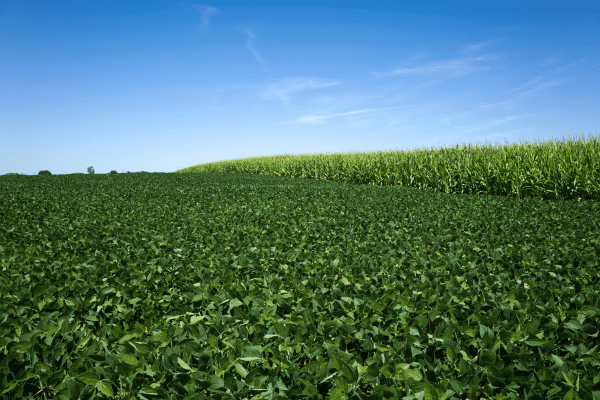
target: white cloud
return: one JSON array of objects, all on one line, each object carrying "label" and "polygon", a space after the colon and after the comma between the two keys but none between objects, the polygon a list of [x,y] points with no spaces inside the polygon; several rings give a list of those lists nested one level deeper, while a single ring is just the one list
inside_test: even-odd
[{"label": "white cloud", "polygon": [[509,116],[493,121],[488,124],[490,125],[494,125],[501,124],[507,122],[512,121],[516,119],[528,116],[529,114],[521,116]]},{"label": "white cloud", "polygon": [[504,101],[491,104],[484,104],[480,105],[480,107],[482,110],[502,106],[508,105],[514,102],[514,98],[510,100]]},{"label": "white cloud", "polygon": [[508,92],[512,92],[520,90],[532,84],[534,84],[542,80],[544,78],[541,76],[539,76],[534,79],[529,81],[522,85],[516,88],[508,90]]},{"label": "white cloud", "polygon": [[364,109],[351,111],[342,113],[328,115],[322,116],[324,115],[318,115],[305,117],[301,118],[296,121],[298,123],[322,123],[326,120],[331,118],[350,115],[360,114],[369,112],[380,111],[409,107],[411,106],[399,106],[397,107],[393,107],[373,109]]},{"label": "white cloud", "polygon": [[413,68],[399,68],[392,72],[394,75],[405,74],[422,74],[429,75],[445,71],[450,71],[456,74],[462,74],[476,70],[481,68],[472,65],[473,62],[478,61],[482,61],[486,59],[483,55],[482,57],[451,60],[430,63],[424,66]]},{"label": "white cloud", "polygon": [[334,81],[329,81],[317,78],[288,78],[272,84],[268,86],[268,88],[261,93],[263,97],[270,100],[278,99],[284,101],[285,104],[289,103],[289,98],[295,93],[339,85],[342,82]]},{"label": "white cloud", "polygon": [[201,13],[204,25],[205,26],[207,26],[209,22],[209,17],[214,14],[216,14],[220,11],[218,9],[210,6],[197,6],[198,11]]},{"label": "white cloud", "polygon": [[435,77],[451,75],[450,77],[455,77],[467,74],[468,73],[489,69],[489,67],[478,66],[477,63],[484,61],[498,60],[498,55],[484,55],[484,56],[445,60],[437,62],[431,62],[424,65],[411,68],[404,67],[400,67],[390,72],[372,72],[373,75],[378,76],[416,75],[423,75]]},{"label": "white cloud", "polygon": [[497,42],[505,39],[497,39],[490,41],[486,42],[482,42],[474,44],[468,44],[463,47],[462,52],[463,54],[466,53],[479,50],[484,47]]},{"label": "white cloud", "polygon": [[251,41],[256,37],[251,29],[247,28],[243,28],[245,29],[240,29],[240,30],[248,35],[248,38],[246,44],[246,49],[252,53],[252,54],[255,58],[263,67],[267,67],[266,63],[259,53],[258,52],[252,45]]},{"label": "white cloud", "polygon": [[533,93],[539,92],[539,91],[548,87],[550,87],[562,84],[562,82],[560,81],[551,81],[553,82],[548,82],[541,85],[531,90],[525,92],[519,95],[518,97],[525,97]]},{"label": "white cloud", "polygon": [[[532,89],[524,92],[508,100],[491,104],[484,104],[479,107],[482,109],[488,109],[500,106],[508,105],[522,99],[531,97],[531,95],[536,93],[546,88],[554,86],[561,85],[563,81],[551,81],[539,85]],[[529,85],[540,81],[542,77],[539,77],[526,83],[515,89],[512,89],[508,92],[519,90]]]},{"label": "white cloud", "polygon": [[544,58],[542,63],[538,65],[540,66],[538,67],[543,67],[555,64],[561,56],[563,54],[559,53],[558,53],[551,56]]}]

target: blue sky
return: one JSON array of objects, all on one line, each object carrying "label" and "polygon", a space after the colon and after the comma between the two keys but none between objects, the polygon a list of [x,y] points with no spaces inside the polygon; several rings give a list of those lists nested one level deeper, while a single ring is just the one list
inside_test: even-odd
[{"label": "blue sky", "polygon": [[600,11],[589,2],[567,1],[435,2],[406,1],[268,2],[84,1],[17,1],[0,3],[0,174],[12,172],[30,174],[46,169],[55,174],[84,172],[92,165],[97,173],[137,171],[168,172],[194,165],[223,160],[273,155],[406,150],[479,143],[498,144],[598,135],[598,71],[600,52]]}]

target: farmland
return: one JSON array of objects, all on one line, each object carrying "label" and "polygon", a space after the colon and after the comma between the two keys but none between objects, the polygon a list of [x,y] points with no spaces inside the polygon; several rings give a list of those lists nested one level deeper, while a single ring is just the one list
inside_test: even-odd
[{"label": "farmland", "polygon": [[600,399],[600,164],[600,139],[539,144],[413,152],[253,158],[194,166],[175,173],[152,173],[33,176],[0,176],[0,399],[76,399]]}]

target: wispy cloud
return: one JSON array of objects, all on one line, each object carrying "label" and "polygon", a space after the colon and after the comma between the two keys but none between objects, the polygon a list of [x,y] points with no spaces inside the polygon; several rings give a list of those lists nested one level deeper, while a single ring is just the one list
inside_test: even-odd
[{"label": "wispy cloud", "polygon": [[486,55],[474,58],[468,58],[429,63],[427,65],[415,68],[399,68],[392,72],[396,75],[403,74],[419,74],[428,75],[440,72],[449,71],[455,74],[464,74],[481,68],[473,65],[474,62],[484,61],[487,59]]},{"label": "wispy cloud", "polygon": [[336,81],[332,81],[316,78],[289,78],[269,85],[268,88],[261,93],[262,97],[271,100],[279,99],[280,100],[287,104],[290,98],[294,93],[312,90],[339,85],[342,82]]},{"label": "wispy cloud", "polygon": [[266,63],[259,53],[258,52],[252,45],[252,39],[257,38],[252,30],[248,28],[243,28],[245,29],[240,29],[240,30],[248,35],[248,38],[246,44],[246,49],[252,53],[252,54],[255,58],[263,67],[267,67]]},{"label": "wispy cloud", "polygon": [[205,27],[209,24],[209,17],[214,14],[216,14],[220,11],[218,9],[210,6],[196,5],[193,7],[201,14],[203,22]]},{"label": "wispy cloud", "polygon": [[579,59],[569,64],[568,63],[568,67],[570,67],[578,65],[584,62],[585,61],[589,60],[592,57],[582,57],[584,58],[579,58]]},{"label": "wispy cloud", "polygon": [[463,47],[461,52],[464,54],[467,53],[479,50],[484,47],[495,43],[503,40],[505,39],[497,39],[491,41],[472,44],[468,44],[464,46]]},{"label": "wispy cloud", "polygon": [[202,15],[203,21],[205,25],[208,25],[209,21],[209,17],[210,15],[218,13],[219,10],[213,7],[205,7],[203,11],[202,10]]},{"label": "wispy cloud", "polygon": [[499,119],[493,121],[488,124],[490,125],[495,125],[504,123],[508,122],[524,117],[529,116],[529,114],[525,115],[519,116],[509,116]]},{"label": "wispy cloud", "polygon": [[518,97],[520,98],[524,97],[528,97],[529,95],[540,91],[546,88],[559,85],[562,84],[562,81],[550,81],[552,82],[547,82],[543,84],[538,86],[535,88],[525,92],[521,93]]},{"label": "wispy cloud", "polygon": [[[557,80],[543,83],[512,98],[505,101],[495,103],[491,104],[486,104],[480,105],[481,110],[488,109],[500,106],[508,105],[520,100],[527,98],[529,98],[534,94],[541,91],[546,88],[554,86],[560,85],[564,82]],[[541,79],[537,78],[516,89],[510,91],[517,90],[523,88],[527,86],[531,83],[537,82]]]},{"label": "wispy cloud", "polygon": [[551,56],[544,58],[542,63],[538,65],[541,67],[543,67],[555,64],[562,55],[561,53],[558,53]]},{"label": "wispy cloud", "polygon": [[489,55],[485,56],[473,57],[458,59],[453,59],[434,62],[412,68],[400,67],[390,72],[385,73],[377,72],[372,72],[373,75],[378,76],[416,75],[427,75],[434,76],[445,75],[449,73],[454,77],[481,70],[489,69],[489,68],[476,65],[479,62],[493,60],[495,60],[499,57],[495,55]]},{"label": "wispy cloud", "polygon": [[531,80],[516,88],[508,90],[509,93],[512,92],[518,91],[528,86],[536,83],[541,81],[544,77],[543,76],[539,76],[532,80]]},{"label": "wispy cloud", "polygon": [[310,116],[301,118],[296,121],[298,123],[312,123],[310,124],[319,123],[324,123],[325,120],[332,118],[343,116],[359,114],[377,111],[381,111],[401,108],[412,107],[410,106],[399,106],[395,107],[391,107],[372,109],[365,109],[357,110],[341,113],[328,115]]}]

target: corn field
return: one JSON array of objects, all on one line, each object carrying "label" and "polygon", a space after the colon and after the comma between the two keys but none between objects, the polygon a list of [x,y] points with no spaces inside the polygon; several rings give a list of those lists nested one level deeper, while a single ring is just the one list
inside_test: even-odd
[{"label": "corn field", "polygon": [[409,151],[402,150],[361,153],[349,153],[289,155],[259,157],[215,162],[193,166],[176,172],[220,172],[266,174],[281,176],[345,182],[355,184],[370,184],[380,186],[404,186],[456,194],[480,194],[497,195],[520,198],[529,197],[553,200],[571,200],[600,199],[600,141],[598,137],[591,136],[586,139],[582,138],[531,143],[506,144],[502,146],[482,145],[470,145]]}]

